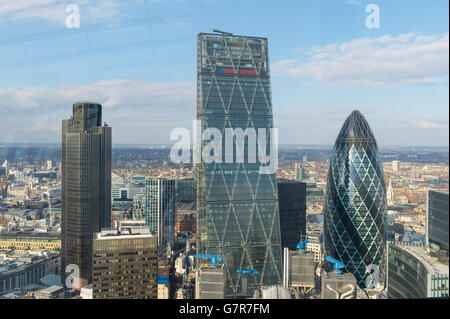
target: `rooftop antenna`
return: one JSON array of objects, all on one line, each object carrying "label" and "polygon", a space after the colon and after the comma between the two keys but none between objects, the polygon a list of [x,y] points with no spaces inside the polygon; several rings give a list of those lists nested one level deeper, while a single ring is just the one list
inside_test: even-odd
[{"label": "rooftop antenna", "polygon": [[227,32],[221,31],[216,29],[212,29],[212,32],[216,33],[220,33],[220,34],[232,36],[234,34]]}]

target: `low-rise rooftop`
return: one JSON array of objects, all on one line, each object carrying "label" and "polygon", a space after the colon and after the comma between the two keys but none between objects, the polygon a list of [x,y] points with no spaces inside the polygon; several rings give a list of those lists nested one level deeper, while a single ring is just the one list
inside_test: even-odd
[{"label": "low-rise rooftop", "polygon": [[414,245],[402,244],[396,243],[397,246],[405,250],[420,260],[427,269],[430,274],[449,275],[449,266],[439,262],[437,258],[430,256],[423,245]]}]

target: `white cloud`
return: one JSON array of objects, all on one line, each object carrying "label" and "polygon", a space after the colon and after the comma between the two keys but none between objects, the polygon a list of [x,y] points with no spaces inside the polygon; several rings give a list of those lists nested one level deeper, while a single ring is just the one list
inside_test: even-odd
[{"label": "white cloud", "polygon": [[2,1],[0,4],[0,18],[9,18],[17,20],[28,20],[33,18],[52,22],[61,25],[65,25],[66,13],[65,9],[68,4],[74,3],[80,6],[81,19],[81,23],[91,23],[97,21],[115,21],[120,13],[119,4],[119,0],[80,0],[76,1],[60,0],[12,0],[10,1]]},{"label": "white cloud", "polygon": [[26,110],[29,109],[38,109],[43,110],[69,104],[69,105],[78,100],[90,100],[101,103],[104,108],[110,109],[120,107],[125,104],[129,107],[144,107],[157,108],[163,103],[168,107],[173,108],[182,107],[182,102],[194,98],[194,87],[192,83],[186,82],[151,82],[135,80],[125,80],[118,79],[101,81],[85,85],[62,85],[55,88],[32,87],[16,88],[0,88],[0,109],[11,108]]},{"label": "white cloud", "polygon": [[37,142],[58,142],[60,137],[59,132],[62,119],[71,116],[73,102],[81,101],[89,101],[101,103],[103,107],[103,119],[114,128],[114,142],[159,143],[168,143],[171,129],[179,126],[190,128],[195,117],[195,84],[188,82],[155,82],[136,80],[125,80],[117,79],[97,82],[84,85],[63,85],[52,88],[35,87],[13,88],[0,88],[0,142],[5,139],[10,140]]},{"label": "white cloud", "polygon": [[354,5],[361,6],[361,3],[355,0],[348,0],[348,4],[350,5]]},{"label": "white cloud", "polygon": [[376,38],[363,38],[341,43],[313,47],[309,52],[309,61],[304,62],[299,59],[285,59],[272,64],[273,76],[281,76],[305,78],[310,78],[325,82],[325,84],[335,86],[372,86],[395,85],[430,85],[443,82],[449,70],[449,34],[426,36],[411,33],[396,36],[386,35]]},{"label": "white cloud", "polygon": [[428,129],[448,129],[448,125],[439,124],[439,123],[431,121],[425,120],[419,120],[414,122],[418,127]]}]

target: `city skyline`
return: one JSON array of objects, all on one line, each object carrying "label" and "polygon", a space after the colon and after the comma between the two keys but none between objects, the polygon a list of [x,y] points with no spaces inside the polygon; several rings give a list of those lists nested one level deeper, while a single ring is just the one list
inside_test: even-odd
[{"label": "city skyline", "polygon": [[412,299],[448,298],[449,104],[449,2],[437,0],[433,4],[403,0],[287,0],[281,4],[270,0],[8,0],[0,2],[0,299],[187,299],[182,306],[169,307],[180,314],[231,313],[225,308],[191,305],[190,299],[247,299],[233,313],[250,313],[241,306],[249,306],[255,313],[276,313],[269,300],[263,312],[257,299]]},{"label": "city skyline", "polygon": [[168,144],[171,129],[181,126],[190,129],[195,115],[195,37],[198,32],[216,27],[234,33],[268,37],[271,44],[274,125],[280,129],[280,144],[310,144],[331,145],[345,116],[353,109],[360,109],[369,120],[380,145],[448,146],[448,15],[448,3],[442,1],[431,7],[417,2],[397,2],[377,1],[380,11],[380,29],[368,29],[365,24],[367,1],[287,2],[286,19],[269,14],[276,11],[271,2],[260,6],[264,19],[272,18],[274,23],[250,25],[248,21],[257,21],[252,2],[242,4],[232,20],[219,15],[225,4],[221,1],[207,1],[198,3],[165,1],[79,1],[81,17],[79,30],[64,27],[66,1],[52,0],[21,4],[0,4],[0,23],[6,31],[0,35],[1,74],[0,87],[0,143],[57,142],[60,132],[57,123],[67,116],[67,109],[75,100],[92,100],[101,104],[108,110],[105,121],[115,127],[114,144]]}]

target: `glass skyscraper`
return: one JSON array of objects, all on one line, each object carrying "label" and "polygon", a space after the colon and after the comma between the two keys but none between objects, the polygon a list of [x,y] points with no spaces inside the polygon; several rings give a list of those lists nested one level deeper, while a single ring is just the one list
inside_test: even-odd
[{"label": "glass skyscraper", "polygon": [[345,266],[345,271],[353,274],[361,288],[373,288],[379,279],[379,284],[384,284],[385,269],[386,223],[386,190],[383,169],[379,157],[379,150],[374,136],[366,120],[359,111],[353,111],[345,121],[335,142],[328,174],[326,196],[324,211],[324,226],[325,248],[326,254],[343,262]]},{"label": "glass skyscraper", "polygon": [[429,190],[427,194],[427,227],[426,232],[427,238],[427,242],[433,250],[442,250],[448,252],[449,248],[449,193]]},{"label": "glass skyscraper", "polygon": [[73,104],[73,116],[69,119],[62,120],[62,229],[62,269],[61,273],[64,278],[66,266],[71,264],[78,265],[80,272],[80,278],[91,283],[92,249],[93,234],[105,227],[110,227],[111,223],[111,156],[112,152],[111,127],[102,124],[102,110],[100,104],[85,102],[81,102]]},{"label": "glass skyscraper", "polygon": [[280,220],[281,242],[283,248],[287,247],[291,250],[296,250],[298,242],[306,239],[306,185],[305,183],[288,180],[278,180],[278,187],[279,208]]},{"label": "glass skyscraper", "polygon": [[145,217],[147,226],[158,236],[158,248],[163,249],[170,245],[170,248],[173,249],[174,243],[174,234],[175,206],[175,180],[164,179],[160,178],[146,178],[145,182],[146,184],[146,198]]},{"label": "glass skyscraper", "polygon": [[[249,289],[258,284],[267,285],[281,283],[281,262],[280,227],[276,177],[275,174],[260,174],[260,161],[253,163],[248,160],[249,140],[245,139],[243,164],[236,159],[230,163],[223,158],[218,162],[209,163],[202,161],[196,165],[197,193],[197,240],[199,253],[223,255],[226,266],[226,295],[230,296],[241,292],[240,282],[241,274],[236,272],[237,268],[247,268],[259,270],[260,275],[248,276]],[[225,139],[225,128],[241,128],[244,132],[247,128],[266,129],[273,128],[271,93],[267,38],[263,38],[231,35],[227,33],[219,34],[200,33],[198,37],[197,98],[197,119],[200,123],[200,133],[196,141],[202,150],[208,142],[200,138],[207,128],[217,128]],[[269,142],[265,145],[270,148]]]}]

